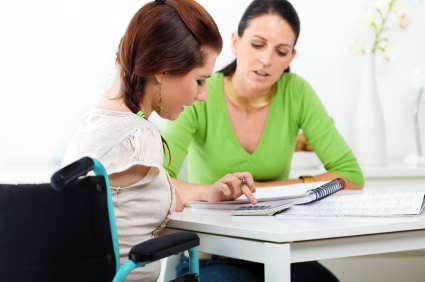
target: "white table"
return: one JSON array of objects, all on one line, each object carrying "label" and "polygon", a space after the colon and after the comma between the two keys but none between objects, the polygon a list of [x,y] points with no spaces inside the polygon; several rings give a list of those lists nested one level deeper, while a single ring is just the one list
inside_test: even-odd
[{"label": "white table", "polygon": [[[185,211],[180,219],[175,215],[167,226],[174,227],[163,231],[172,232],[179,228],[198,231],[202,239],[202,251],[255,261],[264,262],[266,244],[279,245],[289,245],[291,262],[300,261],[301,248],[308,250],[307,254],[315,251],[319,252],[324,248],[324,255],[318,256],[314,255],[315,259],[337,258],[367,254],[376,254],[394,251],[413,250],[425,247],[415,245],[403,247],[404,243],[398,245],[398,239],[388,239],[389,246],[394,240],[395,246],[387,248],[380,243],[370,248],[357,248],[360,243],[350,240],[350,237],[342,237],[351,242],[351,248],[343,252],[344,248],[331,248],[332,242],[331,238],[337,238],[331,226],[341,227],[340,219],[302,220],[297,223],[292,219],[283,225],[292,230],[297,226],[300,232],[310,226],[323,227],[322,233],[326,231],[332,234],[324,240],[314,239],[306,241],[300,237],[291,244],[283,239],[289,236],[298,236],[292,231],[285,231],[280,241],[255,239],[251,240],[243,234],[239,236],[232,233],[227,235],[235,237],[224,237],[227,243],[229,239],[231,244],[237,242],[236,246],[244,245],[243,242],[249,242],[256,247],[252,250],[239,250],[241,256],[234,256],[227,254],[231,250],[238,252],[235,248],[223,251],[224,245],[220,245],[221,239],[217,243],[219,236],[213,236],[211,247],[207,248],[209,233],[219,233],[214,230],[222,230],[221,223],[213,223],[197,219],[193,219],[198,217],[190,214]],[[370,277],[380,277],[376,281],[422,281],[425,274],[425,270],[421,267],[425,266],[424,252],[420,251],[418,258],[418,251],[399,252],[400,258],[391,254],[371,256],[354,257],[342,259],[331,259],[323,261],[329,269],[340,277],[342,281],[370,281]],[[379,167],[362,167],[366,182],[366,190],[381,187],[402,186],[407,187],[418,184],[425,183],[425,167],[410,167],[405,165],[400,161],[390,161],[387,165]],[[58,163],[18,163],[14,164],[0,164],[0,183],[49,183],[52,173],[60,167]],[[224,230],[233,230],[238,228],[247,229],[247,233],[264,233],[264,220],[259,223],[253,222],[236,223],[232,221]],[[298,178],[298,176],[307,174],[316,175],[324,172],[323,167],[313,169],[291,169],[291,178]],[[421,268],[421,271],[397,276],[398,270],[406,268]],[[380,231],[376,233],[393,232],[402,236],[414,231],[403,232],[399,230],[423,229],[423,224],[421,227],[409,229],[395,229],[391,231]],[[354,271],[352,265],[362,269],[367,266],[370,270],[359,273]],[[377,240],[384,240],[389,234],[373,235],[372,238],[383,238]],[[351,229],[358,227],[358,222],[353,222]],[[390,219],[384,221],[396,228]],[[332,239],[336,242],[345,242],[341,239]],[[385,279],[379,270],[385,271]],[[253,258],[252,253],[256,253],[257,260]],[[269,229],[270,234],[275,233],[273,229]],[[363,229],[369,230],[366,223]],[[210,231],[204,231],[207,225]],[[259,226],[260,230],[255,230],[255,226]],[[272,267],[271,263],[267,262],[268,267]],[[321,242],[325,244],[314,247]],[[347,236],[360,236],[352,234]],[[244,255],[248,252],[252,255]],[[383,269],[383,263],[387,268]],[[372,234],[376,231],[371,232],[366,234]],[[338,253],[340,249],[343,254]]]},{"label": "white table", "polygon": [[[342,281],[346,282],[369,281],[379,281],[396,282],[400,281],[419,282],[424,281],[425,273],[425,250],[420,250],[392,253],[353,257],[323,260],[319,262],[325,266],[332,272]],[[405,164],[400,160],[389,160],[386,165],[371,167],[362,166],[362,170],[365,177],[365,190],[373,190],[378,188],[399,187],[406,189],[411,186],[425,183],[425,166],[410,166]],[[322,166],[317,168],[292,168],[290,174],[290,178],[296,178],[300,175],[316,175],[326,172]],[[358,273],[357,269],[363,269]],[[408,268],[410,271],[403,271]]]},{"label": "white table", "polygon": [[286,218],[264,217],[232,217],[228,211],[218,210],[200,210],[186,209],[181,213],[175,213],[161,234],[166,234],[183,231],[194,231],[200,236],[201,244],[197,249],[202,252],[251,261],[265,264],[265,282],[290,281],[290,263],[365,255],[425,249],[425,213],[417,218],[319,218]]}]

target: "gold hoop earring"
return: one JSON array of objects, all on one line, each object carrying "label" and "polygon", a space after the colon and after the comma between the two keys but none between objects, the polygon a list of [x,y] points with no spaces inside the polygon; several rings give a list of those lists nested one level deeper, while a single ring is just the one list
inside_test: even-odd
[{"label": "gold hoop earring", "polygon": [[160,85],[159,98],[159,104],[157,108],[157,110],[160,114],[161,113],[163,109],[161,105],[162,101],[161,94],[162,80],[161,81]]}]

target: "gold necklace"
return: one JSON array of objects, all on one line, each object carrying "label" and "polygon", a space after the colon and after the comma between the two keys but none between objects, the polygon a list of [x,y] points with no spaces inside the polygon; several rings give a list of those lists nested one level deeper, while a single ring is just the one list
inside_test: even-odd
[{"label": "gold necklace", "polygon": [[273,99],[276,95],[277,91],[277,83],[273,84],[271,88],[271,90],[268,95],[255,98],[251,99],[247,99],[240,97],[238,93],[234,90],[232,83],[232,77],[228,76],[226,80],[225,86],[226,94],[230,101],[236,105],[246,108],[251,109],[257,109],[265,106],[269,104]]}]

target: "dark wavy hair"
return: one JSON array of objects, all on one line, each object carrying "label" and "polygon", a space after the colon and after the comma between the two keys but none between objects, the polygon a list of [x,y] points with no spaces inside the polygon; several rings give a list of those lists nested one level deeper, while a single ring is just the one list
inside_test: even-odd
[{"label": "dark wavy hair", "polygon": [[[239,37],[242,37],[246,28],[248,27],[251,21],[257,17],[265,15],[276,15],[280,17],[288,23],[291,27],[295,35],[294,47],[297,42],[300,32],[300,21],[297,13],[291,3],[285,0],[254,0],[248,7],[245,11],[239,23],[238,28],[238,33]],[[236,58],[233,62],[218,72],[222,72],[226,76],[232,75],[236,70]],[[289,66],[284,72],[290,72]]]}]

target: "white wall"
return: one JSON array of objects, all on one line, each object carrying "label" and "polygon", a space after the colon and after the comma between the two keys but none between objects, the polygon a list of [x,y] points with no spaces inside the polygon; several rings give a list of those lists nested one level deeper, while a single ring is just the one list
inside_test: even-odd
[{"label": "white wall", "polygon": [[[41,162],[60,161],[70,140],[89,108],[94,107],[107,90],[116,72],[114,60],[118,44],[132,16],[146,1],[121,1],[89,0],[60,1],[46,0],[37,1],[21,0],[8,1],[2,0],[0,4],[0,91],[1,95],[0,110],[0,162]],[[305,78],[312,84],[347,141],[351,142],[351,126],[358,89],[362,63],[362,57],[350,57],[348,49],[355,34],[355,28],[362,15],[364,6],[372,6],[373,0],[324,0],[320,1],[292,0],[301,18],[301,36],[297,47],[298,53],[291,69]],[[410,80],[412,71],[419,66],[425,67],[425,8],[425,4],[419,5],[416,1],[410,0],[411,10],[411,24],[409,28],[404,51],[395,62],[377,61],[377,80],[387,126],[388,157],[399,159],[415,149],[412,115],[413,106],[415,98]],[[220,69],[232,60],[229,44],[231,32],[235,29],[243,11],[250,1],[246,0],[200,0],[201,4],[209,11],[216,21],[224,40],[224,49],[217,62],[215,70]],[[161,128],[163,122],[156,120]]]}]

